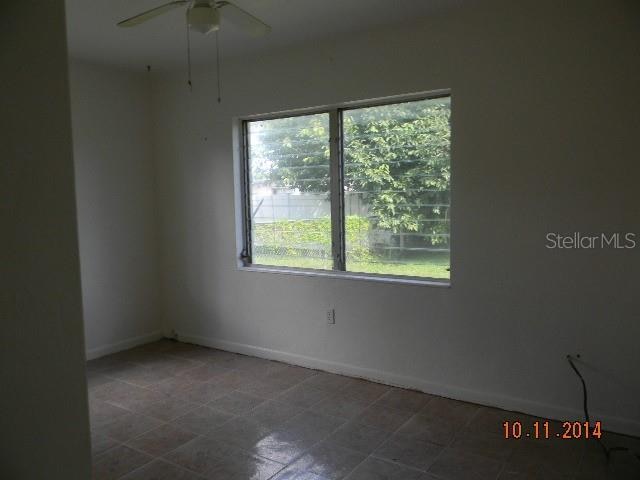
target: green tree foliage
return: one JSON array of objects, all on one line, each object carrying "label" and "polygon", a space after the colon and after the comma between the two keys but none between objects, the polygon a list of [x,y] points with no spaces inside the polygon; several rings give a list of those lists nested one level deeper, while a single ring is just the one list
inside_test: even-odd
[{"label": "green tree foliage", "polygon": [[[447,242],[448,227],[448,215],[450,176],[450,105],[448,99],[420,101],[345,111],[343,115],[345,178],[346,195],[359,195],[368,207],[373,228],[398,233],[421,233],[427,239],[425,245],[437,245]],[[258,181],[277,189],[296,189],[302,192],[329,193],[329,132],[328,115],[316,115],[257,122],[255,150],[252,154],[252,181]]]},{"label": "green tree foliage", "polygon": [[[376,227],[397,233],[406,232],[429,234],[439,234],[448,233],[448,214],[450,175],[450,135],[449,120],[450,110],[448,102],[422,101],[348,111],[344,113],[345,188],[347,192],[361,192],[376,221]],[[431,243],[435,245],[442,241],[442,237],[431,237]]]},{"label": "green tree foliage", "polygon": [[253,182],[271,186],[276,189],[296,189],[304,192],[329,193],[329,159],[330,155],[328,115],[319,114],[309,116],[293,117],[257,122],[252,127],[250,139],[252,155],[251,173]]}]

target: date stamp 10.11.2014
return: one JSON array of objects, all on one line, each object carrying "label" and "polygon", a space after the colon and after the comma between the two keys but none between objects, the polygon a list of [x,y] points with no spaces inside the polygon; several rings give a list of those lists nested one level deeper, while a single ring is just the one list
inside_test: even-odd
[{"label": "date stamp 10.11.2014", "polygon": [[556,439],[577,440],[600,439],[602,434],[600,421],[591,422],[585,421],[582,422],[576,421],[553,422],[549,421],[536,421],[528,424],[518,421],[506,421],[502,424],[503,428],[503,434],[505,439],[520,439],[524,438],[539,439]]}]

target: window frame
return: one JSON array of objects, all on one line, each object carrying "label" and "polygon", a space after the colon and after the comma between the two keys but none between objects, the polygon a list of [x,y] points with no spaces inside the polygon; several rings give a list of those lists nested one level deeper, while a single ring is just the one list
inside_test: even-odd
[{"label": "window frame", "polygon": [[[234,140],[236,208],[237,214],[236,219],[237,249],[239,253],[237,266],[239,270],[257,272],[365,280],[404,284],[449,287],[451,283],[451,274],[449,279],[346,271],[346,245],[344,199],[344,169],[342,124],[343,112],[349,110],[440,98],[453,99],[449,88],[430,91],[391,96],[382,98],[353,101],[318,107],[289,110],[265,114],[241,116],[234,119]],[[331,212],[333,269],[316,269],[258,264],[251,263],[252,256],[251,215],[251,193],[249,155],[250,148],[248,130],[248,125],[252,122],[310,115],[315,114],[329,114],[330,168],[330,206]],[[450,211],[453,204],[450,191]],[[452,261],[450,239],[450,266]]]}]

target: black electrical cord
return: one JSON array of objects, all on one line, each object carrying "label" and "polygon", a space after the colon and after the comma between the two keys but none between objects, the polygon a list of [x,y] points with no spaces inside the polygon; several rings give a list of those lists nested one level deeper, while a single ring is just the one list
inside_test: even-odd
[{"label": "black electrical cord", "polygon": [[220,59],[220,39],[219,32],[220,31],[216,30],[216,66],[217,88],[217,93],[218,97],[217,99],[218,103],[221,103],[221,82]]},{"label": "black electrical cord", "polygon": [[[567,355],[567,359],[571,367],[581,381],[583,393],[583,408],[586,422],[590,423],[590,418],[588,410],[588,396],[586,383],[582,375],[574,363],[574,359],[571,355]],[[597,440],[604,452],[608,462],[610,459],[611,453],[615,451],[628,451],[629,449],[625,447],[617,447],[607,448],[601,438],[597,438]],[[580,355],[577,355],[576,359],[580,359]]]},{"label": "black electrical cord", "polygon": [[582,375],[575,365],[573,359],[571,355],[567,355],[567,359],[571,367],[580,379],[582,385],[583,393],[583,409],[586,421],[590,423],[590,417],[588,411],[588,397],[586,383]]},{"label": "black electrical cord", "polygon": [[187,83],[189,88],[189,92],[192,93],[192,76],[191,55],[190,32],[189,20],[188,19],[188,15],[187,13],[186,22],[186,29],[187,51],[187,69],[188,79]]}]

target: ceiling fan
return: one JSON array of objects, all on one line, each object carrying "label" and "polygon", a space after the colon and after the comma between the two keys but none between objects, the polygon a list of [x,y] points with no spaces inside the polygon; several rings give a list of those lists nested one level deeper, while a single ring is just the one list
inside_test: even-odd
[{"label": "ceiling fan", "polygon": [[271,27],[256,17],[230,2],[223,0],[175,0],[143,12],[120,22],[116,25],[123,27],[134,27],[176,8],[187,6],[186,14],[188,26],[192,29],[204,34],[219,30],[221,16],[228,20],[239,28],[254,36],[259,36],[269,33]]},{"label": "ceiling fan", "polygon": [[187,36],[188,83],[190,91],[192,87],[191,76],[191,52],[189,32],[195,30],[205,35],[212,32],[216,32],[216,55],[218,94],[218,102],[221,102],[220,85],[220,60],[218,31],[220,27],[220,20],[221,16],[236,26],[252,36],[261,36],[271,32],[271,27],[256,17],[227,0],[175,0],[140,13],[117,23],[118,27],[134,27],[176,8],[186,6]]}]

